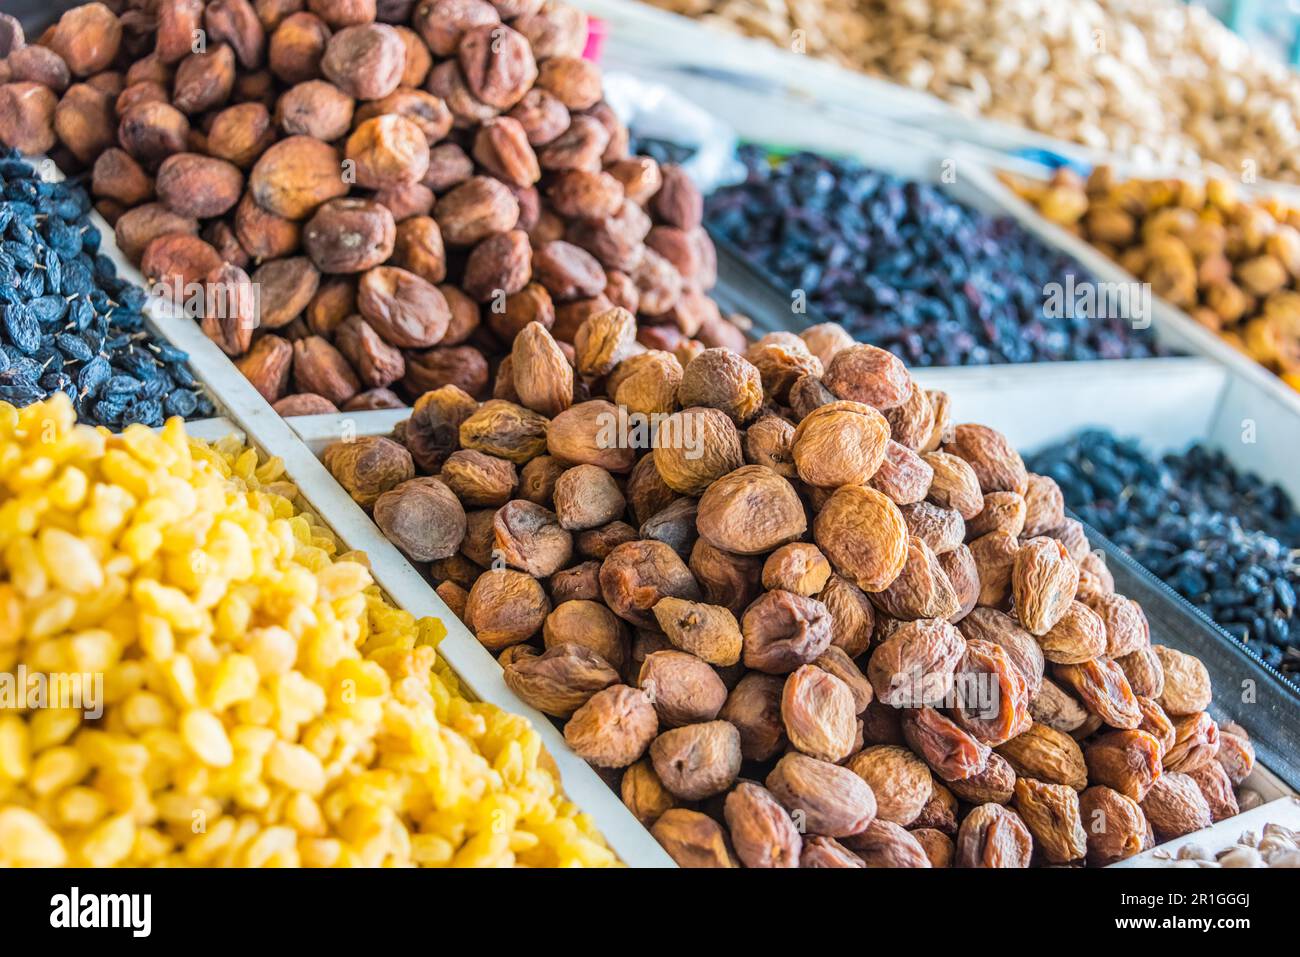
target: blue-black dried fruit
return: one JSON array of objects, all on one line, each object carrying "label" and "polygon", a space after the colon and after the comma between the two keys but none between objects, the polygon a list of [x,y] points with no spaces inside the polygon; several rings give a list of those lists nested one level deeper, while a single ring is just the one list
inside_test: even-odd
[{"label": "blue-black dried fruit", "polygon": [[1154,339],[1119,317],[1107,319],[1048,315],[1045,288],[1073,273],[1078,283],[1091,280],[1079,264],[1051,249],[1008,218],[995,218],[955,202],[936,186],[903,180],[869,169],[860,162],[800,153],[774,160],[757,147],[743,147],[738,154],[748,171],[744,182],[719,189],[706,200],[705,222],[715,236],[786,292],[802,291],[808,307],[822,319],[840,322],[856,338],[890,349],[910,364],[923,366],[1144,357],[1156,353]]},{"label": "blue-black dried fruit", "polygon": [[1155,458],[1146,454],[1136,440],[1121,439],[1103,430],[1089,430],[1027,458],[1028,467],[1057,481],[1068,506],[1263,659],[1286,672],[1300,685],[1300,617],[1296,613],[1296,593],[1300,586],[1300,516],[1284,489],[1240,470],[1220,451],[1196,445],[1184,453]]}]

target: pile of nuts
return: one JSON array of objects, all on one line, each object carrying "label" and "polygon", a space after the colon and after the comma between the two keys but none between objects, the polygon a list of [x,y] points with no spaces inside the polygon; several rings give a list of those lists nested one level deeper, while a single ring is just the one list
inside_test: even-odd
[{"label": "pile of nuts", "polygon": [[717,278],[714,251],[701,225],[702,197],[680,168],[629,155],[627,130],[603,99],[600,69],[581,57],[587,35],[586,15],[558,0],[311,0],[157,0],[129,0],[120,16],[102,2],[73,8],[30,47],[20,37],[0,68],[0,140],[29,153],[52,150],[61,167],[89,170],[92,190],[124,253],[185,307],[282,415],[399,406],[445,384],[479,397],[517,332],[535,320],[568,343],[585,317],[619,305],[643,318],[655,342],[738,346],[745,340],[706,294]]},{"label": "pile of nuts", "polygon": [[327,467],[412,561],[426,564],[440,596],[501,662],[507,683],[524,701],[561,722],[572,749],[603,773],[673,858],[685,866],[1027,866],[1032,863],[1110,863],[1238,812],[1233,789],[1253,767],[1252,745],[1210,718],[1210,677],[1199,659],[1151,642],[1142,609],[1121,595],[1051,479],[1030,473],[1000,432],[979,424],[954,424],[947,395],[920,389],[899,359],[828,324],[767,335],[740,353],[713,347],[688,358],[637,343],[635,316],[616,307],[588,317],[576,331],[572,360],[542,323],[522,329],[486,403],[451,385],[425,393],[393,436],[340,440],[322,453]]},{"label": "pile of nuts", "polygon": [[1300,182],[1300,81],[1287,66],[1255,51],[1200,5],[1164,0],[918,0],[907,3],[873,0],[648,0],[654,5],[799,52],[813,55],[938,96],[968,114],[1011,123],[1140,162],[1194,167],[1204,160],[1238,174],[1248,168],[1261,178]]},{"label": "pile of nuts", "polygon": [[1178,179],[1118,179],[1111,167],[1096,166],[1086,180],[1062,167],[1046,182],[1003,174],[1002,179],[1050,220],[1081,236],[1134,275],[1151,284],[1152,292],[1189,313],[1195,320],[1299,389],[1300,383],[1300,211],[1277,198],[1242,195],[1230,180],[1211,178],[1201,182]]},{"label": "pile of nuts", "polygon": [[1267,823],[1259,835],[1249,831],[1242,834],[1236,843],[1215,853],[1210,852],[1194,843],[1189,843],[1181,847],[1173,857],[1162,858],[1159,849],[1152,856],[1158,861],[1172,867],[1197,868],[1300,868],[1300,832],[1276,823]]}]

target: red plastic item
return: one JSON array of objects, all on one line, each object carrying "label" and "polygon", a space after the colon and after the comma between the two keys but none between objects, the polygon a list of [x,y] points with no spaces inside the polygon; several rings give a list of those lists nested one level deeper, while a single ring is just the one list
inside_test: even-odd
[{"label": "red plastic item", "polygon": [[608,33],[607,25],[602,19],[595,17],[588,17],[588,34],[586,44],[582,56],[583,58],[593,62],[600,62],[604,42]]}]

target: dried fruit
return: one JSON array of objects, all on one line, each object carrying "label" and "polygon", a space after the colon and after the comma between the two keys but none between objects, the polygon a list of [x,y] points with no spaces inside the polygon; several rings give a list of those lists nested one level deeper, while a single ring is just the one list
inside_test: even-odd
[{"label": "dried fruit", "polygon": [[727,795],[724,805],[724,815],[737,855],[747,868],[799,868],[803,842],[790,817],[768,790],[753,782],[742,781]]},{"label": "dried fruit", "polygon": [[905,829],[889,821],[877,818],[864,831],[845,839],[845,843],[862,859],[868,868],[927,868],[931,866],[929,858],[919,841]]},{"label": "dried fruit", "polygon": [[988,747],[971,736],[950,720],[931,707],[903,711],[901,722],[904,738],[913,751],[919,754],[943,780],[950,783],[973,777],[984,770],[992,753]]},{"label": "dried fruit", "polygon": [[944,442],[943,450],[967,461],[974,471],[984,494],[1000,491],[1014,492],[1023,496],[1028,488],[1028,474],[1021,457],[1012,447],[1003,434],[986,426],[975,424],[962,424],[954,427],[951,439]]},{"label": "dried fruit", "polygon": [[1105,785],[1140,803],[1156,780],[1161,777],[1161,746],[1157,739],[1145,731],[1125,730],[1106,733],[1089,741],[1083,748],[1090,781]]},{"label": "dried fruit", "polygon": [[853,750],[856,727],[855,716],[857,712],[853,696],[848,686],[838,678],[814,665],[807,664],[801,666],[788,676],[783,689],[781,704],[782,721],[791,744],[803,753],[834,763],[846,758]]},{"label": "dried fruit", "polygon": [[[674,413],[662,422],[654,436],[654,462],[663,480],[674,491],[689,495],[715,494],[711,487],[716,480],[742,469],[744,462],[739,436],[731,420],[720,410],[709,408],[689,408]],[[706,509],[707,496],[701,500],[701,511]],[[773,476],[773,480],[786,484],[783,479]],[[714,544],[725,547],[720,541]]]},{"label": "dried fruit", "polygon": [[987,762],[982,770],[966,778],[948,782],[948,786],[956,797],[967,803],[976,805],[985,803],[1006,804],[1013,798],[1016,781],[1016,773],[1009,762],[1000,755],[995,752],[988,755]]},{"label": "dried fruit", "polygon": [[781,590],[764,592],[745,612],[741,621],[743,640],[743,661],[746,667],[772,674],[785,674],[813,661],[831,644],[831,625],[829,612],[819,601]]},{"label": "dried fruit", "polygon": [[[598,692],[576,710],[564,729],[565,739],[579,757],[598,767],[617,768],[629,766],[644,754],[657,733],[658,721],[654,708],[645,692],[623,685],[615,685]],[[661,816],[659,824],[674,811]]]},{"label": "dried fruit", "polygon": [[875,613],[867,595],[854,584],[841,576],[832,574],[823,589],[815,597],[825,605],[831,617],[832,645],[841,649],[852,658],[865,652],[871,640],[875,624]]},{"label": "dried fruit", "polygon": [[714,720],[663,731],[650,746],[650,756],[655,770],[666,788],[677,797],[689,800],[700,800],[723,792],[736,780],[741,764],[740,739],[737,729],[726,721]]},{"label": "dried fruit", "polygon": [[517,658],[504,668],[505,684],[527,704],[549,715],[566,718],[589,700],[593,694],[619,683],[619,673],[596,653],[586,647],[571,643],[564,643],[549,648],[541,654]]},{"label": "dried fruit", "polygon": [[941,618],[906,622],[874,649],[868,663],[867,674],[879,702],[897,708],[916,708],[941,703],[953,689],[954,674],[966,649],[966,643],[959,631]]},{"label": "dried fruit", "polygon": [[1072,737],[1043,723],[1036,722],[1028,729],[997,747],[997,753],[1007,759],[1017,775],[1049,783],[1064,785],[1081,791],[1088,785],[1088,773],[1082,750]]},{"label": "dried fruit", "polygon": [[1082,602],[1072,601],[1064,614],[1050,630],[1040,638],[1044,657],[1055,664],[1080,664],[1106,654],[1106,625],[1102,617]]},{"label": "dried fruit", "polygon": [[931,451],[923,454],[922,459],[933,469],[930,487],[927,494],[930,501],[939,506],[956,510],[964,520],[971,520],[984,509],[983,496],[975,470],[963,459],[943,451]]},{"label": "dried fruit", "polygon": [[912,537],[908,540],[906,561],[901,571],[888,586],[872,594],[871,599],[877,608],[894,618],[901,620],[934,619],[945,619],[957,614],[961,608],[961,603],[946,573],[940,564],[938,558],[921,539]]},{"label": "dried fruit", "polygon": [[334,442],[323,451],[322,460],[334,477],[363,508],[370,508],[383,493],[414,477],[415,469],[409,453],[405,448],[388,438],[376,436],[362,436],[349,441]]},{"label": "dried fruit", "polygon": [[974,808],[961,823],[956,842],[956,863],[961,867],[1006,868],[1023,868],[1029,865],[1033,844],[1030,832],[1018,814],[1000,804],[988,803]]},{"label": "dried fruit", "polygon": [[742,758],[751,761],[766,761],[775,755],[786,742],[780,710],[784,682],[781,678],[756,672],[748,672],[739,681],[729,694],[717,717],[736,727],[740,735]]},{"label": "dried fruit", "polygon": [[1064,863],[1084,857],[1087,851],[1087,839],[1081,822],[1078,793],[1072,788],[1064,785],[1046,783],[1022,776],[1015,784],[1014,806],[1048,861],[1055,863]]},{"label": "dried fruit", "polygon": [[415,561],[431,561],[448,557],[456,552],[465,536],[466,520],[463,508],[453,492],[438,479],[419,477],[402,483],[379,496],[374,505],[374,518],[387,537]]},{"label": "dried fruit", "polygon": [[[802,503],[790,483],[767,467],[747,464],[715,480],[699,500],[698,530],[702,538],[719,549],[742,555],[753,555],[767,552],[800,537],[808,526]],[[833,523],[837,535],[843,523]],[[827,550],[818,535],[818,544]]]},{"label": "dried fruit", "polygon": [[618,430],[620,414],[616,405],[604,400],[592,400],[575,404],[551,420],[545,434],[546,448],[554,457],[568,464],[590,464],[597,465],[615,474],[626,472],[636,463],[637,449],[619,441]]},{"label": "dried fruit", "polygon": [[1023,543],[1015,555],[1011,585],[1018,619],[1030,633],[1039,636],[1046,635],[1062,618],[1071,607],[1078,585],[1078,567],[1071,559],[1067,550],[1059,541],[1049,538],[1035,538]]},{"label": "dried fruit", "polygon": [[1054,676],[1078,696],[1089,711],[1114,728],[1129,729],[1138,727],[1142,717],[1136,699],[1121,668],[1108,658],[1098,658],[1076,665],[1057,665],[1054,669]]},{"label": "dried fruit", "polygon": [[870,786],[850,770],[792,751],[783,756],[769,774],[765,782],[768,789],[791,815],[798,815],[803,824],[803,832],[838,838],[858,834],[866,830],[876,817],[876,801]]},{"label": "dried fruit", "polygon": [[1025,514],[1023,533],[1026,537],[1034,537],[1047,534],[1064,523],[1064,501],[1062,493],[1056,482],[1049,477],[1028,472],[1026,492],[1024,492]]},{"label": "dried fruit", "polygon": [[1020,549],[1018,540],[1005,531],[997,531],[976,539],[968,545],[975,562],[981,590],[976,604],[989,607],[1004,607],[1010,597],[1015,561]]},{"label": "dried fruit", "polygon": [[851,757],[844,766],[867,782],[876,798],[878,819],[906,827],[917,819],[933,796],[934,788],[930,772],[926,764],[906,748],[890,745],[879,745],[866,748]]},{"label": "dried fruit", "polygon": [[838,572],[868,592],[878,592],[888,587],[901,572],[907,560],[909,540],[902,515],[897,506],[879,491],[858,486],[846,486],[835,491],[814,519],[814,539]]},{"label": "dried fruit", "polygon": [[901,360],[889,351],[873,346],[859,343],[837,351],[822,380],[838,398],[861,403],[883,411],[903,405],[910,397],[913,387],[913,382]]},{"label": "dried fruit", "polygon": [[1225,724],[1221,730],[1219,751],[1216,756],[1216,761],[1223,766],[1234,786],[1239,785],[1252,773],[1255,762],[1255,751],[1244,729],[1234,724]]},{"label": "dried fruit", "polygon": [[866,868],[864,860],[832,838],[815,835],[805,839],[801,853],[799,867],[804,868]]},{"label": "dried fruit", "polygon": [[619,545],[611,551],[602,564],[599,577],[602,594],[608,607],[622,618],[639,627],[654,627],[655,619],[652,610],[661,599],[668,596],[697,601],[701,598],[697,583],[681,559],[669,546],[657,541],[637,541]]},{"label": "dried fruit", "polygon": [[966,641],[964,654],[954,676],[956,703],[952,711],[954,720],[977,739],[992,746],[1002,744],[1029,728],[1032,720],[1029,711],[1029,692],[1024,679],[1001,646],[977,639]]},{"label": "dried fruit", "polygon": [[1045,665],[1043,652],[1037,641],[1010,616],[991,608],[975,608],[956,625],[966,640],[980,640],[1000,646],[1025,681],[1031,699],[1037,694],[1042,683]]},{"label": "dried fruit", "polygon": [[810,413],[798,424],[793,437],[792,454],[800,479],[812,485],[827,488],[864,484],[875,475],[884,460],[889,439],[889,425],[883,416],[869,405],[844,401],[821,406]]},{"label": "dried fruit", "polygon": [[933,468],[916,453],[891,439],[886,446],[884,459],[869,481],[871,487],[878,489],[899,505],[909,505],[921,502],[927,494],[933,478]]},{"label": "dried fruit", "polygon": [[1087,842],[1087,861],[1090,866],[1104,867],[1140,853],[1144,846],[1147,824],[1144,814],[1136,801],[1108,787],[1094,786],[1086,789],[1079,795],[1079,811]]},{"label": "dried fruit", "polygon": [[1210,826],[1213,822],[1210,808],[1195,780],[1185,774],[1174,772],[1163,775],[1155,781],[1140,802],[1142,810],[1154,831],[1157,840],[1163,842],[1171,840]]},{"label": "dried fruit", "polygon": [[1160,661],[1165,678],[1163,691],[1157,698],[1162,708],[1172,717],[1199,713],[1207,709],[1211,701],[1212,693],[1208,671],[1200,660],[1195,657],[1163,645],[1153,645],[1152,649]]},{"label": "dried fruit", "polygon": [[1058,731],[1069,734],[1083,727],[1091,717],[1083,706],[1049,678],[1044,678],[1038,692],[1031,702],[1031,714],[1036,722],[1040,722]]},{"label": "dried fruit", "polygon": [[1218,725],[1206,712],[1180,717],[1172,721],[1173,742],[1166,747],[1163,753],[1163,765],[1166,772],[1180,772],[1189,773],[1208,764],[1213,764],[1219,748],[1220,738]]},{"label": "dried fruit", "polygon": [[667,811],[677,806],[677,800],[662,784],[649,761],[643,759],[626,768],[621,781],[620,794],[623,802],[643,826],[649,829]]},{"label": "dried fruit", "polygon": [[672,645],[713,665],[724,666],[734,665],[739,661],[742,648],[742,636],[734,615],[726,608],[669,596],[660,599],[653,607],[655,619]]},{"label": "dried fruit", "polygon": [[1241,812],[1232,783],[1222,765],[1214,760],[1186,773],[1195,781],[1210,809],[1212,820],[1216,822],[1235,816]]},{"label": "dried fruit", "polygon": [[324,203],[306,224],[303,231],[304,248],[314,263],[323,273],[350,273],[363,272],[381,264],[392,257],[396,235],[396,227],[392,215],[386,207],[372,201],[356,199],[336,199]]},{"label": "dried fruit", "polygon": [[1156,699],[1162,694],[1164,686],[1164,670],[1159,658],[1151,646],[1147,645],[1125,656],[1116,659],[1129,682],[1130,686],[1136,695]]},{"label": "dried fruit", "polygon": [[736,425],[743,425],[755,416],[761,407],[763,395],[762,382],[758,369],[740,355],[728,349],[715,348],[702,351],[684,367],[678,393],[679,402],[684,407],[700,406],[718,409],[727,414]]},{"label": "dried fruit", "polygon": [[697,812],[681,808],[672,808],[662,813],[650,829],[651,834],[681,868],[732,868],[737,866],[727,842],[723,828],[711,818]]}]

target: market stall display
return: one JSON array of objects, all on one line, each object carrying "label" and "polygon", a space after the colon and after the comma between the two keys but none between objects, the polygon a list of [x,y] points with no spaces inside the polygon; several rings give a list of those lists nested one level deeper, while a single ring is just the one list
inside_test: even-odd
[{"label": "market stall display", "polygon": [[1217,166],[1233,175],[1300,183],[1296,146],[1300,139],[1300,79],[1282,63],[1255,52],[1204,9],[1172,0],[963,0],[957,3],[900,3],[847,0],[796,4],[773,0],[647,0],[657,7],[703,20],[710,26],[764,39],[788,51],[818,57],[940,97],[965,114],[1016,125],[1141,164],[1174,167]]},{"label": "market stall display", "polygon": [[[88,293],[108,381],[63,383],[1,406],[0,669],[103,675],[102,715],[69,708],[0,712],[0,864],[939,866],[1112,865],[1246,811],[1300,781],[1288,716],[1298,700],[1276,673],[1164,599],[1177,597],[1065,511],[1093,475],[1087,456],[1060,453],[1087,481],[1016,452],[1080,426],[1082,410],[1048,421],[1078,395],[1103,410],[1176,382],[1134,420],[1149,429],[1198,429],[1256,394],[1203,358],[1155,358],[1182,341],[1115,321],[1049,314],[1043,300],[1079,263],[1007,219],[977,166],[937,187],[945,144],[788,115],[789,102],[753,122],[812,150],[877,156],[880,171],[810,152],[774,161],[750,148],[748,180],[704,197],[688,169],[731,165],[735,97],[685,101],[717,136],[679,153],[667,98],[639,156],[616,112],[638,79],[602,80],[584,14],[556,0],[383,3],[111,0],[72,8],[29,44],[11,19],[0,25],[0,141],[30,154],[41,177],[6,155],[2,244],[19,277],[0,290],[7,372],[39,380],[69,364],[67,337],[29,352],[30,322],[52,325],[81,309],[47,268],[63,247],[103,288]],[[765,269],[742,281],[808,292],[807,321],[775,333],[765,317],[723,314],[711,296],[721,265],[706,227]],[[1268,578],[1284,571],[1251,553],[1239,589],[1270,637],[1296,601]],[[148,430],[179,387],[243,434],[203,442],[177,419]],[[1228,463],[1194,454],[1169,479],[1222,512]],[[1296,529],[1282,493],[1259,491],[1247,515],[1280,539]],[[1244,712],[1230,690],[1250,675],[1260,707]],[[1203,569],[1220,556],[1195,538]],[[1004,370],[919,367],[1015,363]],[[108,429],[82,426],[101,405]]]},{"label": "market stall display", "polygon": [[975,210],[952,199],[937,185],[905,180],[872,170],[862,162],[805,153],[774,157],[757,145],[740,150],[748,174],[741,184],[722,187],[706,199],[705,224],[718,239],[756,269],[755,281],[773,283],[791,302],[791,310],[842,323],[855,338],[889,349],[915,365],[979,365],[989,363],[1136,358],[1157,354],[1158,348],[1141,315],[1098,316],[1048,308],[1046,290],[1073,280],[1083,285],[1094,281],[1080,265],[1022,229],[1015,221]]}]

